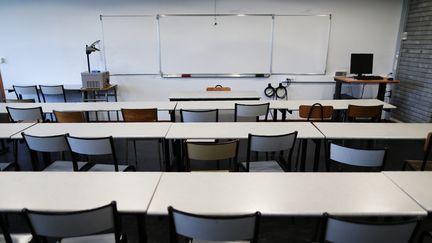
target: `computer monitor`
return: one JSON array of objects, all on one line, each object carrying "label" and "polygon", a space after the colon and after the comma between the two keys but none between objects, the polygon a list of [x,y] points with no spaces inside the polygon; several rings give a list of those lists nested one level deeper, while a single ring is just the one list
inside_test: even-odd
[{"label": "computer monitor", "polygon": [[363,74],[372,74],[373,72],[373,54],[367,54],[363,53],[361,54],[357,53],[353,53],[352,55],[351,53],[351,58],[350,73],[355,74],[357,74],[357,78],[363,76]]}]

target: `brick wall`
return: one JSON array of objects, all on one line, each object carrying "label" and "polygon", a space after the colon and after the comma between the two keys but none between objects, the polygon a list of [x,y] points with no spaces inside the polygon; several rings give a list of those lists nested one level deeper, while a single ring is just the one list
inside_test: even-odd
[{"label": "brick wall", "polygon": [[404,31],[409,33],[407,40],[402,41],[402,45],[400,51],[396,77],[402,82],[396,85],[391,102],[399,108],[392,112],[392,117],[405,122],[432,122],[432,0],[411,0],[410,2]]}]

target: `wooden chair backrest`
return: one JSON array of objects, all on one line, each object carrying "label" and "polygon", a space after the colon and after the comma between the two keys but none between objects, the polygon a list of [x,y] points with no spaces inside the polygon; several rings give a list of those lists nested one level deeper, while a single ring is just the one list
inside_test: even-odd
[{"label": "wooden chair backrest", "polygon": [[84,112],[78,111],[53,111],[54,114],[56,118],[56,121],[60,123],[82,123],[87,122],[86,116],[85,116]]},{"label": "wooden chair backrest", "polygon": [[376,122],[380,122],[381,120],[381,116],[383,108],[383,105],[373,106],[364,106],[350,105],[348,106],[347,115],[347,120],[350,121],[355,121],[359,119],[357,118],[367,118],[371,121]]},{"label": "wooden chair backrest", "polygon": [[156,108],[151,108],[149,109],[121,109],[122,113],[123,119],[126,122],[157,122],[158,120],[158,113]]},{"label": "wooden chair backrest", "polygon": [[6,99],[6,103],[35,103],[35,100],[33,99]]},{"label": "wooden chair backrest", "polygon": [[300,105],[299,108],[299,117],[302,118],[309,120],[328,120],[332,118],[334,108],[332,107],[334,106],[322,106],[321,104],[317,103],[316,104],[310,105]]}]

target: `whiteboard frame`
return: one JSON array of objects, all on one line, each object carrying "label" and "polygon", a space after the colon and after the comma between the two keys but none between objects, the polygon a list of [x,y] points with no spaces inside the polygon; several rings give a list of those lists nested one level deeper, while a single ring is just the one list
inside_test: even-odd
[{"label": "whiteboard frame", "polygon": [[[148,75],[159,75],[164,78],[177,78],[186,77],[182,74],[172,73],[173,74],[163,73],[162,71],[161,48],[161,40],[160,35],[161,31],[160,26],[160,18],[172,16],[181,17],[212,16],[216,17],[221,16],[236,16],[240,17],[251,16],[266,16],[272,18],[271,26],[270,59],[270,64],[269,73],[217,73],[213,74],[209,73],[194,73],[186,76],[190,78],[196,77],[200,78],[204,77],[209,78],[213,77],[218,78],[248,78],[255,77],[268,78],[272,75],[326,75],[330,43],[330,38],[332,22],[332,14],[163,14],[149,15],[151,14],[143,15],[102,15],[101,13],[100,17],[102,32],[102,37],[104,61],[105,70],[107,68],[106,64],[105,45],[105,39],[103,25],[103,18],[108,17],[152,17],[156,18],[157,30],[158,51],[159,73],[126,74],[112,74],[109,76]],[[323,73],[299,73],[279,72],[277,73],[273,72],[273,63],[274,41],[274,24],[276,16],[307,16],[328,17],[329,19],[327,46],[324,71]]]}]

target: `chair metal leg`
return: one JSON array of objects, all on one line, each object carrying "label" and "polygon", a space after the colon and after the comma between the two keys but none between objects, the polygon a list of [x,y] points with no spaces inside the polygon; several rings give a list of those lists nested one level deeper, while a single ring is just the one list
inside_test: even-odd
[{"label": "chair metal leg", "polygon": [[135,166],[138,167],[138,160],[136,146],[136,140],[133,140],[133,145],[135,160]]},{"label": "chair metal leg", "polygon": [[159,139],[157,140],[158,154],[159,163],[160,171],[164,170],[163,169],[163,163],[161,153],[161,146],[163,146],[163,143],[161,139]]}]

